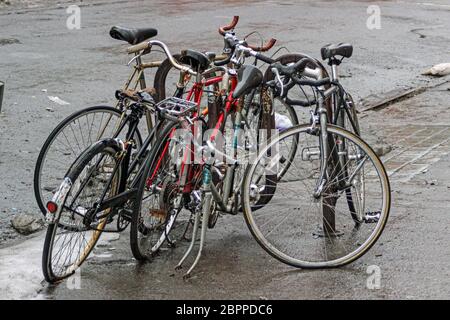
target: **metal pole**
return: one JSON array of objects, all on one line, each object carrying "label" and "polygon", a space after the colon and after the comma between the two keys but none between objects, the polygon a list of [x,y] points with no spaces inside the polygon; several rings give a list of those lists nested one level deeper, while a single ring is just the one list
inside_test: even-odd
[{"label": "metal pole", "polygon": [[0,81],[0,113],[1,111],[3,98],[4,88],[4,82]]}]

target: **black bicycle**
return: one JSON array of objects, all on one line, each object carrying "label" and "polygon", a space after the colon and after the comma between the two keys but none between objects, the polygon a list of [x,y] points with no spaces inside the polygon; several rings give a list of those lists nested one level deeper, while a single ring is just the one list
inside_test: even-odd
[{"label": "black bicycle", "polygon": [[[49,224],[44,245],[43,268],[45,279],[50,282],[56,282],[71,275],[87,258],[103,232],[114,232],[124,230],[132,220],[134,207],[142,200],[136,198],[145,166],[145,160],[148,156],[148,148],[152,140],[166,127],[176,125],[174,114],[178,116],[188,114],[196,109],[196,104],[185,100],[170,98],[156,104],[152,96],[145,92],[118,91],[116,94],[126,114],[119,130],[126,129],[125,139],[109,138],[99,140],[86,149],[71,166],[58,190],[48,203],[46,219]],[[137,152],[132,152],[136,146],[135,137],[140,120],[148,111],[157,114],[158,121]],[[162,225],[162,221],[156,213],[148,230],[139,230],[143,234],[165,232],[165,228],[158,228],[158,224]],[[116,227],[108,229],[109,224]]]}]

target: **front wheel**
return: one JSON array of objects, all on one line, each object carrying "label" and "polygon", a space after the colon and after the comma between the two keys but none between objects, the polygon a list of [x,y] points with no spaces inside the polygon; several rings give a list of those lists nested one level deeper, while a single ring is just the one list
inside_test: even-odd
[{"label": "front wheel", "polygon": [[[338,150],[347,160],[344,166],[337,166],[339,172],[334,172],[323,187],[324,192],[318,198],[314,194],[320,174],[321,156],[319,142],[320,133],[310,130],[310,126],[302,125],[287,130],[260,151],[254,163],[248,167],[243,184],[242,200],[245,220],[252,234],[260,245],[271,255],[284,263],[300,268],[325,268],[342,266],[357,259],[367,252],[380,236],[388,218],[390,206],[390,188],[388,178],[382,163],[370,147],[362,140],[353,134],[341,128],[332,125],[328,126],[328,134],[334,142],[330,155],[337,151],[338,146],[344,145],[345,149]],[[270,202],[257,211],[252,208],[252,199],[254,191],[265,187],[256,184],[264,175],[272,175],[283,168],[275,161],[270,161],[268,154],[277,159],[289,150],[283,140],[290,140],[294,136],[298,137],[298,151],[291,165],[290,173],[296,176],[286,182],[280,181]],[[363,217],[362,222],[355,222],[347,203],[347,190],[361,190],[358,182],[362,174],[365,182],[364,195],[365,202],[357,206],[358,214]]]}]

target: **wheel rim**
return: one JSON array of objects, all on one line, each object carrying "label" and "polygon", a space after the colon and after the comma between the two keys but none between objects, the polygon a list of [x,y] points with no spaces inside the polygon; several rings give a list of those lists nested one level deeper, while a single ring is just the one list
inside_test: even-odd
[{"label": "wheel rim", "polygon": [[[102,212],[97,213],[98,219],[94,219],[88,228],[83,220],[96,202],[98,202],[107,182],[112,175],[115,164],[118,160],[111,155],[112,151],[108,154],[102,153],[95,156],[91,160],[74,180],[72,187],[64,203],[64,206],[59,217],[53,226],[53,232],[48,255],[48,267],[51,274],[55,279],[61,279],[71,275],[86,259],[92,251],[108,221],[109,209]],[[118,170],[112,179],[112,183],[107,192],[105,197],[110,197],[117,194],[117,187],[120,180],[120,170]],[[94,168],[96,163],[98,163],[98,167]],[[104,156],[99,160],[102,154]]]}]

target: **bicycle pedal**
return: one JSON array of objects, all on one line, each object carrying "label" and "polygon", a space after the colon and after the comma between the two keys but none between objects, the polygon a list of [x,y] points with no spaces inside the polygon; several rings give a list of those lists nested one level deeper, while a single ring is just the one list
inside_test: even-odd
[{"label": "bicycle pedal", "polygon": [[365,223],[377,223],[379,220],[381,215],[381,211],[375,211],[373,212],[367,212],[364,217],[363,219]]}]

